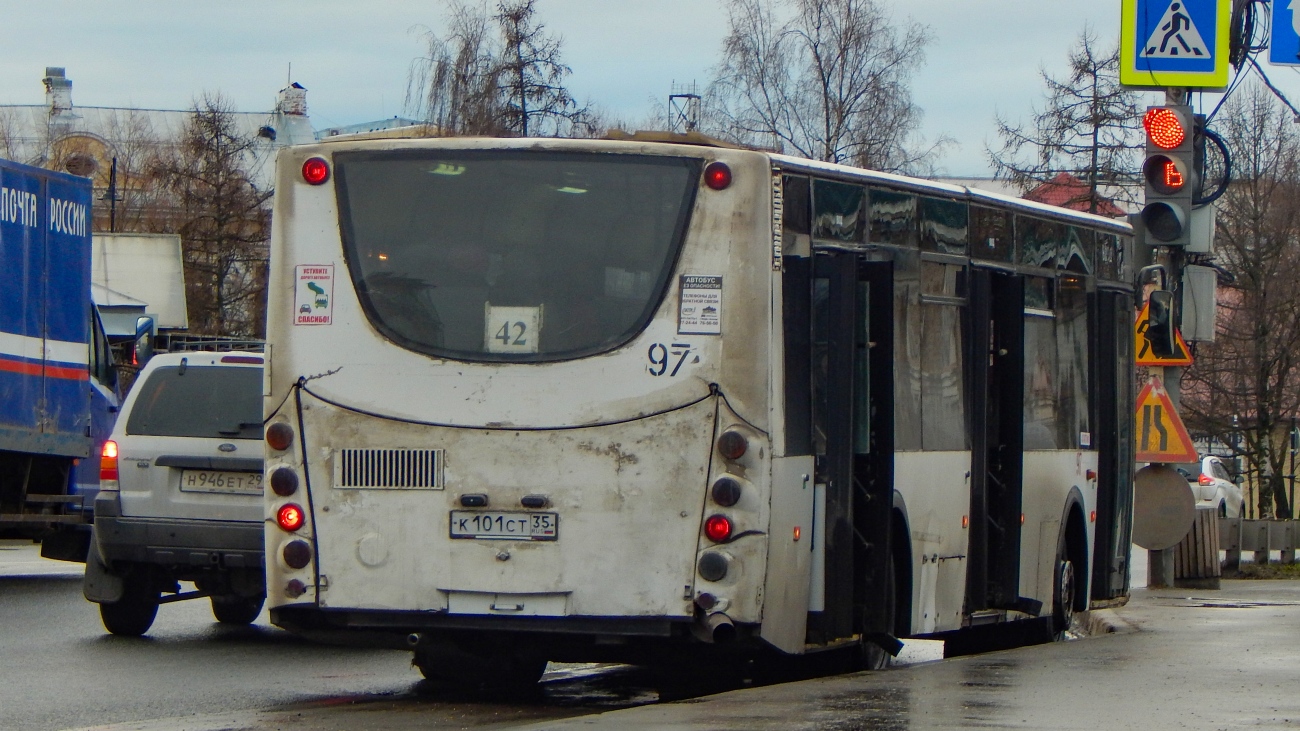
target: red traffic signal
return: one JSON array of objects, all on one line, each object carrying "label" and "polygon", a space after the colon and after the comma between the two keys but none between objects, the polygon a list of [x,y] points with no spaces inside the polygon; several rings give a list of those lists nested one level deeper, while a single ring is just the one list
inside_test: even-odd
[{"label": "red traffic signal", "polygon": [[1150,143],[1161,149],[1170,150],[1180,147],[1186,139],[1187,131],[1183,118],[1175,111],[1167,107],[1150,107],[1144,116],[1143,125],[1147,133]]}]

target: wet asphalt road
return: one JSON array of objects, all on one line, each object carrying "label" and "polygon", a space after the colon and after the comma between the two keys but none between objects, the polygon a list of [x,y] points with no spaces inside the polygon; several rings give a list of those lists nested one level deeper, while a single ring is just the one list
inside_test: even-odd
[{"label": "wet asphalt road", "polygon": [[[331,647],[306,642],[269,625],[265,611],[251,627],[229,627],[216,624],[204,599],[162,605],[152,630],[143,638],[112,637],[103,630],[96,605],[83,600],[79,576],[0,576],[0,729],[7,731],[47,731],[90,728],[175,730],[248,727],[267,711],[288,718],[312,717],[331,718],[340,707],[360,707],[370,716],[387,714],[432,727],[465,727],[552,719],[658,700],[628,668],[577,667],[552,671],[536,697],[524,699],[468,698],[452,696],[424,681],[405,652]],[[340,728],[362,728],[350,723]]]}]

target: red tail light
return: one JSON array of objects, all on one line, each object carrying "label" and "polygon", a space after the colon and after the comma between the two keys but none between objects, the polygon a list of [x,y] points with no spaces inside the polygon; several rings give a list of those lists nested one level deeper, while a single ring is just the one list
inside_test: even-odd
[{"label": "red tail light", "polygon": [[1213,478],[1205,474],[1201,474],[1198,479],[1198,483],[1203,486],[1208,486],[1213,484]]},{"label": "red tail light", "polygon": [[298,530],[305,524],[305,515],[302,507],[296,504],[290,503],[280,508],[277,513],[277,523],[284,531],[293,532]]},{"label": "red tail light", "polygon": [[113,440],[108,440],[103,443],[101,451],[100,476],[100,481],[117,481],[119,478],[118,459],[118,445]]},{"label": "red tail light", "polygon": [[320,185],[328,181],[330,172],[328,163],[324,159],[317,157],[313,157],[304,162],[302,169],[302,174],[305,181],[312,185]]},{"label": "red tail light", "polygon": [[732,183],[732,173],[730,169],[726,164],[719,161],[715,161],[706,166],[704,173],[704,179],[707,186],[712,189],[720,191],[726,189]]},{"label": "red tail light", "polygon": [[287,423],[281,422],[276,422],[267,427],[265,434],[265,439],[268,445],[273,449],[279,451],[287,450],[293,444],[294,434],[293,429]]},{"label": "red tail light", "polygon": [[720,515],[713,515],[706,519],[704,529],[706,536],[711,540],[718,543],[724,542],[731,536],[733,528],[731,522],[726,516]]}]

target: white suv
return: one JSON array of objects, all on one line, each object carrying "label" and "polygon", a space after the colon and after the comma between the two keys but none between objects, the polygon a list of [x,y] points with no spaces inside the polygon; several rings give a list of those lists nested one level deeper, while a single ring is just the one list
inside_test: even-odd
[{"label": "white suv", "polygon": [[[215,618],[222,623],[249,624],[259,615],[264,601],[262,402],[262,354],[244,352],[181,352],[154,355],[142,370],[125,402],[109,441],[105,443],[101,457],[100,492],[96,500],[92,547],[87,563],[83,594],[99,605],[103,624],[113,634],[139,636],[151,627],[160,603],[209,596]],[[194,581],[197,591],[181,593],[180,581]]]},{"label": "white suv", "polygon": [[1188,481],[1196,498],[1198,507],[1217,510],[1219,517],[1235,518],[1245,517],[1245,506],[1241,487],[1234,482],[1227,467],[1219,456],[1204,456],[1200,463],[1176,465],[1178,469]]}]

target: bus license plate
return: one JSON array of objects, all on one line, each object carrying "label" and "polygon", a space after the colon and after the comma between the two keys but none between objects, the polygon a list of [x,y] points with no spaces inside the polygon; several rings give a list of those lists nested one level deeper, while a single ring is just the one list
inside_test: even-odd
[{"label": "bus license plate", "polygon": [[499,512],[450,511],[450,538],[546,541],[558,540],[558,514],[551,512]]},{"label": "bus license plate", "polygon": [[221,493],[255,495],[263,495],[263,473],[229,472],[205,470],[182,470],[180,482],[180,490],[188,492]]}]

